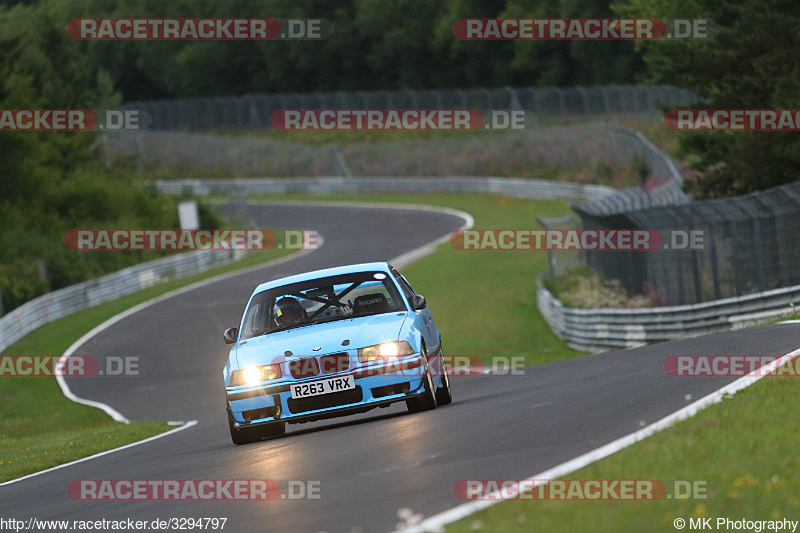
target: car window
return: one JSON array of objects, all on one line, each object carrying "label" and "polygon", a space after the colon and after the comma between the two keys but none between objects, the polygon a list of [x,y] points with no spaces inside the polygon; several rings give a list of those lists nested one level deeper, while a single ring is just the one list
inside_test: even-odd
[{"label": "car window", "polygon": [[389,312],[403,311],[406,309],[397,289],[390,276],[383,272],[369,271],[322,278],[287,285],[260,292],[252,298],[243,322],[241,338],[246,339],[279,331],[319,323],[367,316]]},{"label": "car window", "polygon": [[399,272],[394,269],[391,269],[392,274],[403,292],[407,300],[411,300],[410,299],[412,295],[416,294],[414,290],[403,276]]}]

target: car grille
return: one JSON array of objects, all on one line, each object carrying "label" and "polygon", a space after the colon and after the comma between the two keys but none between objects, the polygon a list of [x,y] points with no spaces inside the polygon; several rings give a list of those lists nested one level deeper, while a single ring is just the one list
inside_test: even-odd
[{"label": "car grille", "polygon": [[343,352],[326,355],[319,358],[321,372],[325,374],[345,371],[349,368],[350,362],[349,356],[347,352]]},{"label": "car grille", "polygon": [[291,375],[295,378],[306,378],[315,376],[319,374],[319,364],[316,358],[312,357],[291,361],[288,364]]},{"label": "car grille", "polygon": [[290,398],[287,402],[289,410],[294,414],[298,414],[319,409],[323,409],[361,402],[363,398],[361,387],[357,386],[355,389],[321,395],[313,397],[294,399]]}]

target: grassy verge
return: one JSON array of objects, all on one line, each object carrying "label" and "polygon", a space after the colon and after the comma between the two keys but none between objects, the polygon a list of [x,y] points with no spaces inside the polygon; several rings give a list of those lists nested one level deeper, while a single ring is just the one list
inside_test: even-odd
[{"label": "grassy verge", "polygon": [[[536,309],[534,280],[546,267],[546,254],[542,252],[458,251],[446,244],[434,253],[404,270],[417,288],[429,299],[440,329],[445,332],[446,349],[449,354],[524,356],[528,364],[543,363],[579,354],[567,348],[550,330]],[[63,397],[54,379],[17,377],[0,379],[0,396],[8,400],[0,404],[0,481],[4,481],[156,434],[168,428],[164,423],[136,423],[128,425],[114,423],[101,411],[71,402]],[[280,254],[274,251],[250,255],[238,263],[184,279],[171,281],[57,320],[30,334],[7,350],[5,354],[59,355],[83,333],[112,316],[139,303],[192,282],[275,258]],[[371,195],[334,198],[343,201],[426,203],[461,209],[472,214],[479,228],[534,228],[536,216],[556,216],[568,211],[565,202],[519,200],[489,196],[451,195]],[[262,199],[331,200],[331,197],[282,196]]]},{"label": "grassy verge", "polygon": [[[524,357],[526,364],[539,364],[575,356],[580,353],[569,349],[553,333],[538,311],[536,303],[535,278],[547,269],[547,254],[543,251],[459,251],[446,242],[432,254],[403,269],[410,282],[429,302],[438,327],[442,332],[446,352],[452,355],[479,355],[488,363],[493,356]],[[337,201],[360,201],[435,205],[466,211],[473,216],[476,228],[494,229],[523,228],[539,228],[535,218],[563,215],[569,211],[565,202],[517,199],[488,195],[431,194],[408,195],[375,194],[367,196],[350,195],[334,196]],[[290,195],[286,196],[252,196],[251,201],[295,200],[299,201],[330,200],[330,197]]]},{"label": "grassy verge", "polygon": [[[64,397],[54,378],[48,377],[5,377],[0,379],[0,482],[6,481],[148,437],[170,429],[164,422],[121,424],[115,422],[100,410],[75,403]],[[197,275],[170,281],[56,320],[36,330],[5,350],[4,355],[59,355],[84,333],[109,318],[135,305],[180,287],[217,275],[254,265],[285,255],[287,251],[271,251],[250,254],[238,262],[222,266]]]},{"label": "grassy verge", "polygon": [[[604,531],[676,531],[672,521],[683,518],[689,531],[689,518],[710,518],[716,527],[716,517],[726,517],[732,520],[800,520],[800,479],[795,474],[800,468],[800,458],[796,451],[800,441],[796,428],[794,407],[800,400],[796,377],[767,377],[712,408],[703,411],[694,417],[603,460],[577,471],[564,479],[630,479],[687,480],[706,482],[706,499],[642,501],[553,501],[520,500],[500,503],[447,527],[446,532],[477,531],[550,531],[569,532]],[[536,472],[520,472],[521,478]],[[713,528],[724,532],[727,527]]]},{"label": "grassy verge", "polygon": [[[706,499],[643,501],[516,501],[501,503],[450,526],[446,531],[676,531],[672,522],[677,518],[689,519],[727,517],[736,520],[800,520],[800,479],[793,474],[800,469],[800,458],[795,451],[800,442],[792,409],[800,400],[796,377],[769,377],[698,415],[614,455],[571,474],[567,479],[628,479],[687,480],[705,483]],[[445,244],[430,256],[402,270],[428,299],[445,336],[446,349],[450,354],[525,355],[529,365],[576,356],[555,337],[536,310],[532,279],[546,268],[545,252],[457,251]],[[451,207],[472,213],[477,228],[533,227],[536,216],[555,216],[566,211],[560,202],[535,202],[490,196],[410,195],[402,200]],[[392,195],[369,196],[371,202],[398,200]],[[335,197],[340,200],[358,201],[364,197]],[[520,471],[520,477],[536,473]]]},{"label": "grassy verge", "polygon": [[[217,130],[209,133],[229,137],[253,138],[304,144],[330,144],[345,145],[357,143],[379,143],[412,140],[426,140],[444,138],[457,138],[472,134],[482,135],[500,132],[513,134],[519,130],[473,131],[426,130],[404,130],[396,131],[374,130],[311,130],[285,131],[270,128],[257,130]],[[643,116],[639,114],[605,114],[589,115],[585,114],[567,115],[551,115],[528,112],[526,120],[526,128],[533,129],[547,127],[564,127],[596,122],[606,122],[628,126],[641,124],[652,125],[652,129],[656,131],[665,130],[662,118],[657,114],[650,116]]]},{"label": "grassy verge", "polygon": [[783,315],[767,321],[763,325],[767,325],[774,324],[789,320],[796,320],[800,319],[800,309],[794,309],[796,310],[790,311]]},{"label": "grassy verge", "polygon": [[654,307],[664,304],[661,302],[643,295],[629,295],[618,279],[606,279],[596,270],[584,264],[579,264],[568,268],[564,272],[544,280],[544,286],[566,307],[591,309],[592,308],[621,308]]}]

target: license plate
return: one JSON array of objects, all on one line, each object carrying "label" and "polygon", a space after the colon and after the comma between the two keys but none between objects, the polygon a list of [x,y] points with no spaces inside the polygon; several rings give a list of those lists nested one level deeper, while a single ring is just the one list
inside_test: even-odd
[{"label": "license plate", "polygon": [[303,398],[336,392],[355,389],[355,385],[354,376],[347,376],[337,377],[305,383],[291,385],[291,395],[293,399]]}]

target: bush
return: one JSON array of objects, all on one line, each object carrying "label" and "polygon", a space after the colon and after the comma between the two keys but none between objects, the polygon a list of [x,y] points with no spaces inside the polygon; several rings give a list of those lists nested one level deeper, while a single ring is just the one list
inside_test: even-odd
[{"label": "bush", "polygon": [[548,278],[544,281],[544,285],[565,307],[580,308],[615,308],[648,307],[654,305],[647,296],[636,295],[631,297],[618,280],[605,280],[597,271],[586,265],[576,265],[568,269],[562,274]]}]

